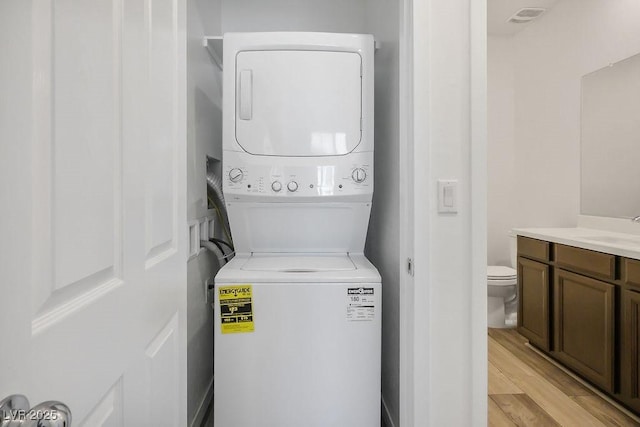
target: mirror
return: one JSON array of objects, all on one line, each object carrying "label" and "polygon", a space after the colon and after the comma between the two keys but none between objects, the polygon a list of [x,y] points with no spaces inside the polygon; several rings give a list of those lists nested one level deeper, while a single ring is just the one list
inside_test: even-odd
[{"label": "mirror", "polygon": [[586,75],[582,79],[581,152],[581,214],[586,215],[612,217],[634,217],[640,214],[640,54],[639,54]]}]

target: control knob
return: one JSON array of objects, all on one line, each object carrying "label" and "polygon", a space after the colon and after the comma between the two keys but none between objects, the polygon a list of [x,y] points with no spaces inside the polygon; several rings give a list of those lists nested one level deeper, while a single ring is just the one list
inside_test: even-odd
[{"label": "control knob", "polygon": [[365,181],[366,177],[367,177],[366,172],[363,168],[355,168],[352,172],[352,179],[357,183],[361,183]]},{"label": "control knob", "polygon": [[229,172],[229,178],[232,182],[236,183],[242,180],[244,176],[244,172],[239,168],[232,168]]},{"label": "control knob", "polygon": [[287,185],[287,189],[291,192],[295,192],[298,188],[298,185],[296,181],[290,181]]},{"label": "control knob", "polygon": [[280,192],[282,189],[282,184],[278,181],[274,181],[273,183],[272,181],[271,187],[274,192]]}]

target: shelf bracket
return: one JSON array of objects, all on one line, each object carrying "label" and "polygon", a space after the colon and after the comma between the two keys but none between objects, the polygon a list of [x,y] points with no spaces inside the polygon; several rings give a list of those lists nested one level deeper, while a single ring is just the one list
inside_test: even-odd
[{"label": "shelf bracket", "polygon": [[205,36],[203,39],[203,46],[207,49],[213,60],[220,70],[223,70],[223,36]]}]

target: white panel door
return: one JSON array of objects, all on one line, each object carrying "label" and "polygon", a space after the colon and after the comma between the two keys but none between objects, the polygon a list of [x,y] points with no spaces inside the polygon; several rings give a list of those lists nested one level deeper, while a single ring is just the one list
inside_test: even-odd
[{"label": "white panel door", "polygon": [[355,150],[361,139],[362,80],[361,75],[362,59],[359,54],[350,52],[274,50],[240,52],[236,59],[236,139],[243,149],[251,154],[289,156],[314,156],[343,155]]},{"label": "white panel door", "polygon": [[59,400],[70,406],[74,426],[177,426],[186,424],[185,308],[186,304],[186,165],[184,81],[185,8],[183,0],[147,0],[139,3],[120,0],[13,0],[0,2],[0,183],[1,194],[0,311],[0,334],[3,338],[0,356],[0,399],[15,393],[25,394],[33,405],[46,400]]}]

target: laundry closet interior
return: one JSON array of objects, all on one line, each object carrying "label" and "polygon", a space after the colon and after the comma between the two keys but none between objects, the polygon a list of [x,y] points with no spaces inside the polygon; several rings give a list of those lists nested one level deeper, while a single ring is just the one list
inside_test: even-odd
[{"label": "laundry closet interior", "polygon": [[[224,234],[219,220],[207,197],[207,173],[223,174],[222,159],[223,95],[223,70],[225,65],[216,51],[222,44],[214,39],[230,32],[263,32],[286,31],[371,34],[375,40],[374,192],[364,254],[378,270],[382,278],[382,332],[381,385],[383,418],[397,420],[399,412],[399,295],[400,268],[399,249],[400,221],[399,114],[400,84],[400,3],[381,0],[331,0],[327,1],[189,0],[187,4],[187,61],[188,219],[191,225],[200,225],[199,233],[223,238]],[[207,284],[213,283],[213,278],[222,264],[209,251],[191,252],[188,265],[188,322],[187,383],[189,424],[205,419],[213,398],[213,340],[214,316],[211,307],[211,295],[207,295]]]}]

